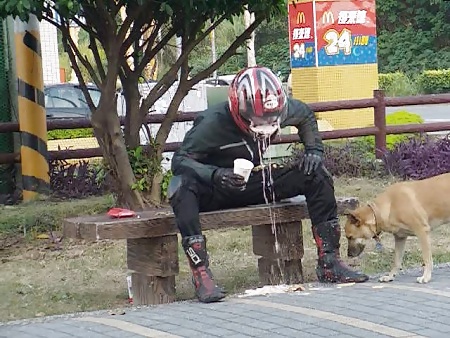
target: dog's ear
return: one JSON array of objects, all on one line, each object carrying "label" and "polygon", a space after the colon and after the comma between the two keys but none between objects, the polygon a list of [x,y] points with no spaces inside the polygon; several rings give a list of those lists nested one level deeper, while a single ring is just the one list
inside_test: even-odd
[{"label": "dog's ear", "polygon": [[357,227],[360,223],[360,220],[359,215],[353,210],[347,209],[344,211],[344,215],[346,215],[348,220],[349,220],[351,224],[355,224]]}]

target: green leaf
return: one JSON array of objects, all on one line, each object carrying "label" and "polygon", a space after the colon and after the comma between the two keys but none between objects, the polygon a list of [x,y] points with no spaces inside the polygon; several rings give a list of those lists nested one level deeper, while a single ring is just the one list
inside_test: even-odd
[{"label": "green leaf", "polygon": [[166,13],[170,16],[174,15],[173,14],[173,10],[171,6],[166,2],[162,2],[164,3],[161,3],[161,11],[165,12]]},{"label": "green leaf", "polygon": [[21,0],[21,3],[24,9],[29,11],[31,8],[31,4],[29,0]]}]

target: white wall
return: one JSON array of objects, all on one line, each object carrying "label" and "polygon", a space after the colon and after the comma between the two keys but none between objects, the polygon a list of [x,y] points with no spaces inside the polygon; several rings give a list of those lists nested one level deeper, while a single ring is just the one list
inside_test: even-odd
[{"label": "white wall", "polygon": [[45,85],[50,84],[56,83],[60,83],[59,57],[58,56],[57,33],[56,27],[47,22],[43,20],[40,23],[40,30],[41,48],[42,54],[43,76]]}]

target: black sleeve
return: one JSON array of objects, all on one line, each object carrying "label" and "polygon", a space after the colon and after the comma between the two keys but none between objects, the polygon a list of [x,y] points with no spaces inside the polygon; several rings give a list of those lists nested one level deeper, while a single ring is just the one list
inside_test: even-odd
[{"label": "black sleeve", "polygon": [[202,116],[197,117],[192,128],[187,132],[181,146],[173,155],[171,167],[174,175],[178,175],[188,173],[195,175],[201,180],[207,183],[211,183],[213,172],[218,167],[201,163],[201,159],[206,157],[210,153],[216,149],[216,140],[214,136],[214,127],[216,123],[209,117]]},{"label": "black sleeve", "polygon": [[294,126],[298,129],[298,133],[300,140],[304,145],[307,152],[319,154],[323,154],[323,145],[321,137],[319,133],[317,122],[314,112],[310,109],[308,105],[298,100],[293,99],[289,99],[288,104],[288,112],[285,120],[281,124],[282,129],[287,126]]}]

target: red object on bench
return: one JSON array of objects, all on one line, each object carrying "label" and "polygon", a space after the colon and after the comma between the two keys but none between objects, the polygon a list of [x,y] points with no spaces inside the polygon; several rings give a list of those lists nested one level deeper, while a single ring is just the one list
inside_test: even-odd
[{"label": "red object on bench", "polygon": [[110,216],[115,218],[119,218],[132,217],[136,215],[137,214],[133,211],[128,209],[118,208],[112,208],[106,213]]}]

